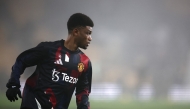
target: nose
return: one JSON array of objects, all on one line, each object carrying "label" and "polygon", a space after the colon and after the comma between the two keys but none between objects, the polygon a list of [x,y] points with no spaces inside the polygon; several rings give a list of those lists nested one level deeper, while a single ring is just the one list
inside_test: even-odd
[{"label": "nose", "polygon": [[92,38],[90,34],[88,40],[91,41],[92,41]]}]

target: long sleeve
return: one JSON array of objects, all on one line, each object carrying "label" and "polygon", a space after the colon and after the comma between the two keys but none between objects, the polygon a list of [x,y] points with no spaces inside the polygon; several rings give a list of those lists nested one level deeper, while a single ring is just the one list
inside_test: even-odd
[{"label": "long sleeve", "polygon": [[92,75],[92,68],[90,60],[89,62],[87,71],[82,74],[80,79],[77,84],[76,91],[76,97],[77,109],[90,109],[90,105],[89,102],[88,97],[91,91],[91,87]]},{"label": "long sleeve", "polygon": [[6,88],[10,88],[11,86],[15,86],[20,87],[20,75],[23,74],[24,71],[26,67],[28,67],[36,65],[44,58],[47,53],[47,51],[46,47],[45,47],[43,42],[41,43],[37,46],[28,50],[25,51],[20,54],[17,58],[15,63],[12,67],[11,77],[10,78],[6,86],[8,87]]}]

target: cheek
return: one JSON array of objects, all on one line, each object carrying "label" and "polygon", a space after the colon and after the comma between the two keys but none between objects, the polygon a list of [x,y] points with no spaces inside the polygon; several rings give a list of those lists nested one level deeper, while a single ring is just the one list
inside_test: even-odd
[{"label": "cheek", "polygon": [[80,45],[83,45],[86,41],[86,37],[82,36],[79,38],[78,37],[78,41]]},{"label": "cheek", "polygon": [[88,40],[88,37],[85,35],[84,34],[81,38],[81,41],[84,42]]}]

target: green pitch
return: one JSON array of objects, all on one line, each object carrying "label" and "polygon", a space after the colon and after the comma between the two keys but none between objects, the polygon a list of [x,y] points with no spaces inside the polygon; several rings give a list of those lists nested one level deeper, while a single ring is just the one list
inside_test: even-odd
[{"label": "green pitch", "polygon": [[[106,101],[102,101],[104,100],[98,101],[90,100],[91,109],[190,109],[190,103],[174,103],[167,101],[156,101],[144,102],[130,101],[124,100]],[[1,93],[0,96],[0,109],[19,109],[19,108],[21,101],[22,100],[15,101],[17,102],[12,102],[8,101],[5,95],[6,94]],[[70,103],[69,109],[76,109],[76,106],[75,99],[72,99],[71,104]]]}]

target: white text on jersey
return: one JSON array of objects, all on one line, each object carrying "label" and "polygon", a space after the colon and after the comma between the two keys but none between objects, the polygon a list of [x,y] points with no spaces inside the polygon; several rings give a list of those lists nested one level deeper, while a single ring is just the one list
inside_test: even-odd
[{"label": "white text on jersey", "polygon": [[[78,80],[78,78],[76,78],[69,76],[65,73],[61,73],[62,74],[63,77],[62,78],[63,81],[71,83],[76,84]],[[60,73],[61,72],[59,72],[54,69],[52,71],[52,80],[56,82],[59,81],[60,77],[60,76],[57,75],[60,74]]]}]

